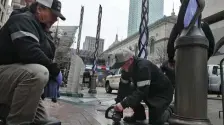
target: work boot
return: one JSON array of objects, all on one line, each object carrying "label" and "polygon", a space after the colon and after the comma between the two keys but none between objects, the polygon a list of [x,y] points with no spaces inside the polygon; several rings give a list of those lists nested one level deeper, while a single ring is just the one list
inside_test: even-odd
[{"label": "work boot", "polygon": [[35,121],[35,123],[31,123],[30,125],[61,125],[61,123],[58,119],[51,117],[46,120]]},{"label": "work boot", "polygon": [[0,125],[5,125],[5,124],[0,118]]},{"label": "work boot", "polygon": [[57,103],[57,99],[56,98],[52,98],[52,102],[55,103]]},{"label": "work boot", "polygon": [[174,111],[174,105],[170,105],[164,112],[161,118],[161,121],[165,122],[169,122],[168,121],[172,115]]},{"label": "work boot", "polygon": [[4,125],[6,123],[6,119],[8,115],[10,110],[10,106],[9,106],[5,104],[0,104],[0,125]]},{"label": "work boot", "polygon": [[137,121],[142,121],[146,120],[145,109],[143,105],[141,104],[137,105],[139,106],[133,107],[134,114],[132,116],[126,117],[128,116],[124,117],[123,121],[127,122],[128,123],[133,123]]},{"label": "work boot", "polygon": [[133,116],[126,117],[128,116],[124,117],[123,121],[127,122],[128,123],[135,123],[137,121],[142,121],[146,120],[145,112],[143,116],[143,113],[141,116],[133,114]]}]

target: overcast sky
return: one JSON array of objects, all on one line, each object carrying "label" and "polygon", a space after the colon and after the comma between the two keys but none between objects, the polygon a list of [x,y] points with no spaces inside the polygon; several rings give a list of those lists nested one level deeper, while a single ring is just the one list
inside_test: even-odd
[{"label": "overcast sky", "polygon": [[[79,25],[80,15],[81,5],[85,6],[85,10],[83,24],[81,42],[81,49],[83,45],[83,41],[85,40],[85,36],[96,36],[97,21],[99,5],[100,3],[102,6],[103,13],[102,17],[101,34],[101,38],[105,39],[104,50],[108,48],[114,41],[115,39],[115,35],[118,34],[119,38],[119,40],[122,40],[126,38],[127,34],[128,18],[129,6],[129,0],[61,0],[62,4],[62,12],[67,19],[68,20],[64,21],[64,22],[60,20],[60,25],[66,25],[77,26]],[[179,0],[164,0],[164,15],[170,15],[172,11],[173,5],[174,2],[175,11],[177,14],[180,5]],[[74,46],[76,47],[76,43]]]}]

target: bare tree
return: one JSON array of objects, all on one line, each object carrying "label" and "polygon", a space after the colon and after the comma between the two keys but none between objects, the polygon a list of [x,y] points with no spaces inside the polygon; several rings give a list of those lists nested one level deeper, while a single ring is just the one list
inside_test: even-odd
[{"label": "bare tree", "polygon": [[167,49],[165,45],[164,44],[156,48],[156,54],[155,59],[155,63],[160,65],[161,64],[168,59],[167,54]]}]

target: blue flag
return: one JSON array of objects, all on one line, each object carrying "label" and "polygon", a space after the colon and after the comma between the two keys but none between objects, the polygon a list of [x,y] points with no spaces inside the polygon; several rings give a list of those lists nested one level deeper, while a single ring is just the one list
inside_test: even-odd
[{"label": "blue flag", "polygon": [[[188,27],[193,18],[193,17],[195,14],[198,7],[197,1],[195,0],[189,0],[189,2],[186,12],[184,20],[184,26],[185,28]],[[199,25],[198,24],[197,22],[198,22],[197,20],[195,26]]]}]

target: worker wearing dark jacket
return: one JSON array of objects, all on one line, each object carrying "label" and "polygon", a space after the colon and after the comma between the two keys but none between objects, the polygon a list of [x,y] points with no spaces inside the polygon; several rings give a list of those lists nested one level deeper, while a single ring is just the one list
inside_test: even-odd
[{"label": "worker wearing dark jacket", "polygon": [[[49,28],[52,26],[48,27],[47,26],[43,29],[45,29],[45,33],[47,40],[48,43],[46,43],[50,45],[50,47],[48,47],[50,51],[46,52],[46,56],[47,55],[49,59],[53,60],[55,55],[55,52],[56,48],[52,38],[51,33],[49,30]],[[49,86],[53,87],[52,86],[52,85],[47,84],[47,87],[46,85],[45,90],[53,90],[51,92],[58,92],[58,93],[52,93],[44,91],[44,92],[41,97],[44,101],[44,99],[47,95],[47,97],[52,97],[50,96],[54,95],[52,98],[52,102],[57,102],[57,98],[54,97],[56,97],[60,94],[59,93],[58,91],[58,90],[54,90],[53,89],[54,88],[55,89],[55,85],[56,86],[59,86],[57,87],[56,88],[58,88],[60,86],[55,82],[55,84],[53,84],[53,82],[50,83],[54,85],[54,87],[53,88],[48,88],[50,87]],[[24,13],[30,10],[30,5],[36,1],[37,0],[25,0],[26,4],[26,6],[22,8],[18,9],[16,9],[12,12],[10,16],[12,16],[18,14]],[[51,81],[56,81],[54,80],[50,79],[52,80]],[[53,79],[55,79],[54,77]]]},{"label": "worker wearing dark jacket", "polygon": [[60,70],[50,57],[52,51],[46,36],[45,33],[45,27],[57,21],[57,17],[59,17],[64,20],[65,20],[64,16],[60,13],[61,9],[61,2],[57,0],[36,0],[37,2],[33,3],[30,7],[30,11],[29,11],[11,16],[9,19],[0,31],[0,59],[0,104],[10,105],[10,109],[9,114],[6,120],[7,124],[8,125],[30,124],[31,123],[35,125],[52,123],[52,119],[51,121],[45,113],[38,111],[45,111],[45,110],[40,99],[44,86],[46,85],[49,79],[49,74],[54,77],[55,77],[59,74]]},{"label": "worker wearing dark jacket", "polygon": [[[124,49],[119,53],[115,55],[116,61],[116,62],[113,66],[113,68],[117,68],[122,67],[123,72],[122,73],[120,81],[122,84],[130,84],[130,80],[132,82],[135,89],[133,93],[130,95],[124,98],[123,100],[116,104],[115,109],[117,111],[122,111],[126,108],[130,107],[134,107],[140,104],[141,101],[144,101],[148,107],[150,112],[149,119],[150,124],[155,125],[163,125],[163,123],[168,119],[164,118],[167,117],[166,110],[169,106],[172,100],[173,96],[173,87],[170,81],[161,71],[158,67],[151,62],[145,59],[135,58],[132,53],[128,50]],[[128,91],[126,87],[123,91]],[[144,113],[145,115],[145,112],[141,112]]]},{"label": "worker wearing dark jacket", "polygon": [[[50,34],[51,32],[49,30],[50,27],[45,26],[47,25],[42,24],[42,26],[45,30],[43,31],[45,31],[44,35],[46,35],[47,41],[49,43],[46,43],[48,47],[47,48],[48,52],[45,52],[45,53],[48,57],[49,58],[52,60],[54,59],[55,52],[56,48],[54,43],[53,40],[52,36]],[[10,16],[10,17],[14,15],[24,13],[28,11],[30,11],[30,5],[36,1],[37,0],[25,0],[26,4],[26,6],[22,8],[13,10],[13,11]]]}]

